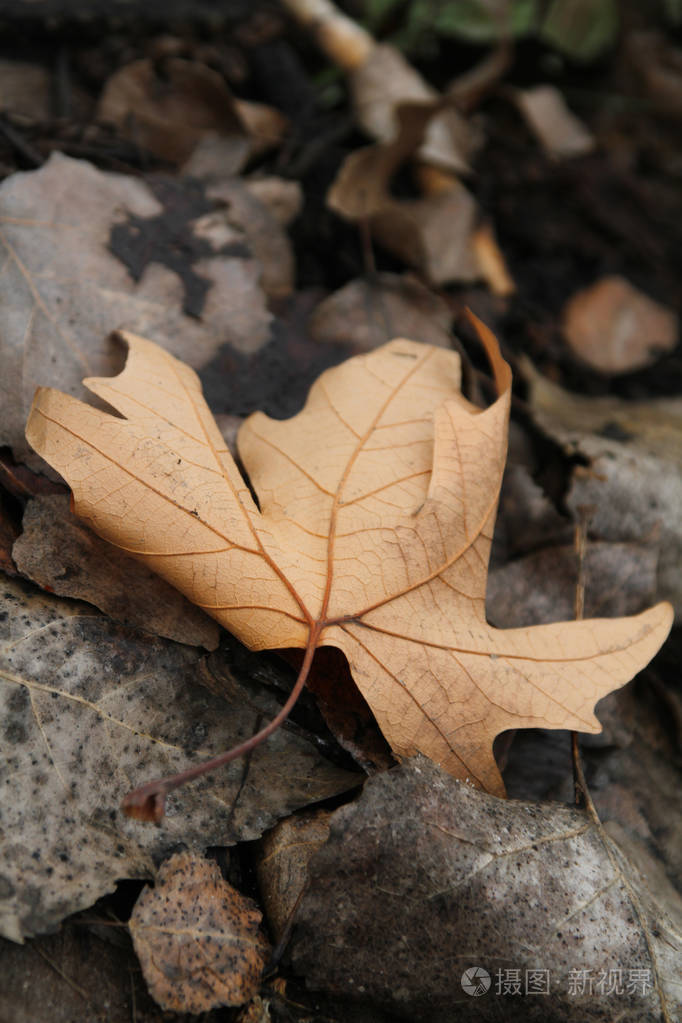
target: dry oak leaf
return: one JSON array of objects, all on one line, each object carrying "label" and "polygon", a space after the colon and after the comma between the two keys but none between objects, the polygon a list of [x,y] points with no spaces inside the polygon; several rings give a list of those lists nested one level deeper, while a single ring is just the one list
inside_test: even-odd
[{"label": "dry oak leaf", "polygon": [[129,924],[134,945],[149,989],[156,1002],[165,1010],[197,1014],[218,1006],[242,1005],[256,993],[269,950],[267,941],[258,929],[262,916],[251,901],[240,894],[222,878],[218,864],[193,852],[186,851],[175,854],[162,864],[156,877],[154,889],[146,888],[136,902]]},{"label": "dry oak leaf", "polygon": [[453,774],[497,794],[505,792],[491,749],[494,736],[509,728],[537,727],[600,731],[593,705],[603,696],[631,679],[655,654],[669,631],[673,610],[664,602],[635,617],[554,624],[498,631],[487,624],[485,614],[487,564],[505,458],[511,375],[490,330],[475,320],[491,361],[500,397],[485,411],[472,406],[460,393],[460,361],[456,353],[401,338],[323,373],[313,386],[303,411],[285,422],[255,412],[240,428],[238,450],[258,499],[258,506],[228,451],[204,401],[194,372],[151,342],[125,334],[130,350],[125,370],[116,378],[87,380],[87,387],[126,418],[114,417],[49,388],[38,390],[27,428],[28,442],[72,485],[76,512],[101,536],[138,557],[220,621],[251,649],[304,648],[335,646],[345,653],[354,679],[399,758],[421,751]]}]

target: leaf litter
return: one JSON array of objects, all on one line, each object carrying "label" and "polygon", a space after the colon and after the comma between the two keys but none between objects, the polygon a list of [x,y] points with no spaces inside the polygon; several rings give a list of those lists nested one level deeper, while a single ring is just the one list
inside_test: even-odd
[{"label": "leaf litter", "polygon": [[[195,221],[216,208],[216,202],[206,198],[200,186],[170,185],[156,195],[150,185],[132,177],[98,171],[92,164],[55,153],[39,171],[13,174],[0,185],[0,243],[4,271],[0,277],[0,299],[4,312],[0,353],[1,443],[9,445],[18,460],[30,456],[24,440],[24,422],[36,387],[48,374],[54,385],[80,396],[83,374],[115,372],[120,355],[109,339],[110,332],[121,327],[163,338],[168,349],[200,368],[226,343],[243,352],[254,352],[267,340],[272,319],[261,284],[261,265],[250,255],[243,232],[224,223],[218,246],[198,236]],[[172,261],[180,236],[184,239],[181,258]]]},{"label": "leaf litter", "polygon": [[682,558],[682,522],[679,512],[682,502],[682,400],[676,397],[637,401],[626,401],[615,396],[591,397],[571,393],[539,374],[526,360],[522,369],[529,386],[529,403],[536,423],[570,455],[578,454],[588,461],[588,466],[576,465],[571,474],[566,501],[568,509],[591,508],[590,528],[593,539],[619,543],[634,543],[658,547],[657,593],[672,602],[678,621],[682,610],[682,590],[680,586],[680,565]]},{"label": "leaf litter", "polygon": [[[673,831],[669,828],[672,809],[676,801],[675,787],[670,785],[675,776],[675,765],[666,754],[659,748],[649,756],[643,748],[636,730],[632,734],[636,737],[631,742],[628,738],[628,717],[623,708],[628,705],[626,699],[632,695],[632,690],[610,695],[599,707],[599,717],[605,724],[605,729],[600,738],[591,741],[596,744],[595,749],[601,759],[592,761],[595,769],[601,764],[602,774],[596,773],[594,779],[600,804],[600,810],[615,819],[609,820],[607,827],[612,835],[616,837],[622,848],[628,848],[628,853],[632,858],[640,863],[640,873],[646,874],[649,889],[663,902],[669,903],[672,912],[675,904],[675,895],[662,872],[661,863],[647,858],[643,843],[654,847],[659,856],[663,848],[659,843],[664,833],[668,834],[668,854],[663,856],[667,867],[679,857],[674,848],[679,849],[679,841],[676,846]],[[128,253],[119,245],[117,259],[123,260],[132,276],[142,285],[144,278],[161,267],[164,273],[168,270],[178,275],[177,285],[173,300],[190,318],[198,312],[202,314],[204,301],[214,285],[207,286],[201,281],[202,268],[195,273],[191,268],[186,272],[181,268],[182,272],[178,274],[176,269],[166,265],[163,258],[154,268],[154,260],[145,262],[144,251],[135,243],[135,231],[140,225],[140,219],[135,215],[130,215],[123,221],[120,236],[129,246]],[[521,539],[527,537],[524,541],[517,544],[516,551],[529,556],[520,559],[512,566],[514,570],[513,577],[521,588],[521,593],[527,593],[529,603],[537,599],[536,590],[529,587],[529,576],[539,581],[541,576],[548,571],[548,566],[551,566],[551,572],[558,571],[563,584],[572,586],[571,550],[555,546],[548,549],[538,549],[546,541],[538,535],[539,522],[550,522],[545,511],[533,506],[537,512],[535,527],[530,520],[526,522],[522,521],[522,507],[525,503],[521,501]],[[194,236],[194,225],[190,226],[186,217],[182,229],[184,237],[189,239],[192,254],[198,252],[202,243],[209,241],[212,248],[217,249],[222,247],[230,248],[233,256],[244,258],[246,246],[253,249],[262,265],[260,283],[265,292],[275,296],[279,285],[274,277],[274,284],[267,283],[268,271],[266,267],[267,243],[262,247],[259,255],[257,251],[257,235],[252,235],[252,239],[245,237],[246,229],[249,225],[248,217],[243,225],[239,225],[234,215],[236,203],[222,212],[215,210],[204,216],[200,228],[200,239]],[[350,739],[343,739],[347,748],[353,749],[355,754],[368,770],[373,771],[379,764],[381,755],[372,763],[372,755],[368,755],[367,734],[365,727],[366,721],[364,716],[369,714],[367,707],[359,711],[354,701],[349,699],[351,692],[362,701],[359,692],[350,688],[344,673],[337,670],[326,670],[331,666],[335,666],[334,660],[328,663],[324,662],[323,674],[328,675],[326,687],[319,688],[319,669],[315,680],[315,669],[310,679],[312,688],[320,700],[333,700],[337,694],[343,694],[343,703],[335,699],[335,707],[337,723],[346,717],[352,724],[355,718],[355,731]],[[598,586],[596,592],[592,594],[596,601],[598,607],[603,606],[610,616],[620,611],[621,605],[613,599],[612,582],[623,578],[623,570],[615,556],[620,550],[624,552],[627,546],[628,561],[632,558],[632,565],[639,564],[637,548],[641,543],[641,533],[630,542],[630,533],[625,543],[620,543],[623,534],[619,532],[618,523],[613,522],[611,531],[608,536],[609,541],[615,534],[616,542],[600,542],[595,545],[597,549],[592,551],[588,550],[588,562],[591,558]],[[181,172],[196,174],[206,185],[220,183],[224,183],[224,171],[227,159],[237,161],[242,160],[246,147],[244,137],[209,134],[201,137]],[[504,264],[491,223],[487,223],[470,231],[466,253],[468,260],[472,258],[476,274],[481,275],[494,295],[507,296],[513,292],[514,284]],[[229,670],[217,669],[215,678],[213,673],[218,663],[218,658],[223,658],[225,652],[221,651],[209,659],[203,658],[199,660],[196,675],[204,683],[208,684],[213,692],[220,691],[222,686],[226,686],[229,698],[237,703],[246,704],[254,710],[254,727],[258,727],[260,717],[273,713],[272,701],[266,707],[260,697],[254,704],[252,687],[246,695],[230,676]],[[655,534],[657,526],[654,521],[653,530],[644,537],[644,550],[646,557],[642,563],[646,569],[645,578],[640,580],[634,580],[625,573],[629,591],[616,594],[620,598],[632,599],[633,605],[623,610],[635,610],[638,601],[644,603],[643,589],[651,582],[652,561],[655,557],[657,538]],[[142,228],[149,233],[149,238],[153,237],[153,245],[154,255],[163,254],[169,237],[164,220],[168,211],[169,195],[181,196],[181,191],[167,191],[166,196],[160,199],[165,210],[160,216],[143,218],[147,221],[156,221],[156,223],[145,223]],[[432,169],[422,165],[415,170],[420,187],[425,188],[429,191],[456,190],[452,186],[456,180],[448,173],[441,171],[434,173]],[[344,26],[342,15],[342,25],[347,36],[355,40],[356,48],[354,63],[359,66],[363,63],[362,54],[366,55],[368,38],[375,58],[378,49],[367,34],[359,33],[353,23],[348,18]],[[396,118],[396,102],[389,97],[378,95],[378,108],[388,132],[383,138],[390,140],[395,137]],[[627,431],[626,411],[617,417],[618,421],[603,421],[600,428],[613,439],[623,442]],[[245,803],[250,805],[254,795],[249,789],[249,779],[251,779],[251,760],[243,765],[245,771],[241,777],[242,785],[235,801],[241,806]],[[370,87],[373,80],[380,92],[383,86],[381,80],[382,76],[375,73],[381,65],[379,59],[373,61],[365,61],[363,72],[368,74]],[[269,1019],[268,1003],[257,999],[258,1007],[255,1002],[243,1018],[263,1020]],[[179,41],[166,37],[156,42],[156,53],[177,53],[181,51],[178,47]],[[622,1015],[629,1020],[637,1020],[642,1018],[642,1006],[621,1003],[619,1009]],[[566,1007],[564,999],[558,998],[560,1005],[555,1006],[552,998],[551,1011],[557,1014],[556,1018],[573,1018],[571,1011],[576,1006]],[[231,412],[248,410],[256,406],[264,407],[260,398],[250,402],[246,398],[238,409],[236,407],[220,405],[221,411]],[[390,922],[388,930],[395,930],[398,923],[402,924],[405,919],[404,904],[400,903]],[[247,132],[251,132],[252,139],[258,141],[259,129],[254,129],[254,120],[248,121],[245,110],[241,109],[242,122]],[[433,934],[438,935],[441,924],[438,914],[434,912],[434,908],[430,905],[430,927],[429,936]],[[558,612],[556,607],[549,608],[545,597],[545,602],[540,601],[535,606],[539,617],[546,618],[548,609],[555,618]],[[230,356],[221,348],[218,358],[212,359],[211,374],[220,363],[231,367]],[[327,904],[327,914],[331,918],[338,914],[338,906],[334,900],[338,894],[338,885],[335,885],[331,900]],[[573,791],[564,776],[564,786],[560,793],[557,788],[553,793],[555,798],[572,799]],[[362,104],[370,114],[374,103],[370,94],[366,94],[363,98],[360,94],[360,102],[357,115],[362,118]],[[617,152],[617,158],[631,160],[635,154],[635,148],[629,144]],[[117,366],[117,358],[113,356],[107,364],[94,369],[100,372],[112,372]],[[201,60],[206,59],[208,63],[212,63],[218,50],[214,47],[214,56],[208,56],[211,47],[198,47],[197,52],[202,51]],[[541,762],[540,756],[536,750],[533,766],[535,780],[538,781],[538,775],[548,773],[552,765],[547,763],[548,771],[538,772],[537,765]],[[469,132],[470,125],[464,125],[465,133],[462,137],[465,148],[457,153],[458,160],[462,151],[469,151],[468,144],[472,141]],[[555,543],[566,542],[562,531],[565,527],[565,520],[555,528],[551,526],[556,534]],[[512,938],[510,959],[517,960],[517,949],[521,944],[520,938]],[[326,648],[319,652],[323,655],[337,655],[338,665],[344,661],[344,656],[332,648]],[[477,922],[480,905],[480,899],[472,900],[471,919]],[[582,480],[590,480],[590,470],[581,477],[580,465],[574,475],[574,486]],[[524,1018],[530,1018],[528,1012],[533,1010],[533,999],[524,998]],[[72,606],[72,613],[97,618],[92,613],[79,606]],[[397,995],[403,998],[404,992],[400,987],[400,977],[396,985],[396,977],[394,972],[395,987],[390,999]],[[405,949],[401,947],[400,952],[395,959],[395,963],[400,969],[405,957]],[[530,739],[542,734],[538,731],[519,732],[519,736]],[[671,568],[675,565],[676,549],[674,545],[668,556],[668,561]],[[184,134],[187,125],[182,125],[178,131],[177,117],[175,128],[168,128],[171,132],[175,131],[178,137]],[[538,999],[538,1003],[535,1007],[538,1012],[543,1013],[547,1003],[545,999]],[[563,880],[560,863],[554,863],[560,888]],[[663,765],[662,756],[667,757],[666,763],[671,765],[669,773],[657,769]],[[417,984],[417,994],[412,986],[408,991],[408,998],[421,997]],[[334,52],[332,56],[345,66],[348,58]],[[487,831],[489,835],[495,833],[496,822],[488,821]],[[561,732],[554,731],[547,734],[565,743]],[[79,388],[81,371],[74,374],[74,387]],[[522,938],[526,938],[526,922],[522,919],[520,931]],[[590,1006],[580,1005],[577,1010],[581,1019],[587,1018],[582,1012]],[[336,44],[328,31],[327,44],[333,50]],[[370,274],[365,292],[371,291],[371,286],[376,283]],[[672,702],[673,694],[667,692],[666,697],[671,703],[671,721],[674,717]],[[380,786],[390,785],[392,775],[388,775],[387,779],[380,781]],[[485,92],[490,86],[490,76],[485,77],[483,88]],[[293,349],[290,341],[287,346],[292,350],[299,345],[298,338],[293,338]],[[457,859],[457,852],[454,856],[450,848],[447,854],[450,862]],[[508,615],[518,609],[510,608],[508,600],[504,614]],[[515,548],[517,537],[510,538],[509,550]],[[633,492],[637,489],[636,471],[632,478]],[[128,321],[123,324],[139,331],[140,327]],[[508,811],[518,810],[521,804],[504,807]],[[565,4],[557,0],[556,7],[570,8],[570,3]],[[204,64],[200,62],[189,65],[196,69],[204,68]],[[284,273],[284,287],[280,294],[285,294],[286,288],[291,285],[286,283],[287,277]],[[400,816],[405,807],[401,804],[398,808],[398,814],[394,812],[393,817]],[[496,22],[493,28],[493,36],[499,35],[499,26]],[[475,101],[475,96],[472,102],[465,101],[464,108],[470,109]],[[182,798],[177,805],[175,796],[170,802],[169,806],[182,805]],[[502,237],[505,244],[509,242],[509,234],[506,230]],[[449,1002],[444,1012],[448,1018],[452,1010]],[[121,325],[119,321],[109,323],[106,329]],[[513,921],[514,905],[509,908],[509,919]],[[284,831],[294,817],[283,822],[282,829]],[[184,209],[188,209],[185,199],[181,198],[180,206]],[[328,26],[320,25],[322,36],[329,27],[332,17]],[[566,605],[566,594],[562,593],[560,604]],[[553,823],[553,808],[548,808],[547,812]],[[154,852],[154,862],[165,852]],[[400,860],[394,858],[393,862],[398,864],[398,873],[400,881]],[[604,1011],[611,1012],[613,1008],[612,1003],[604,1007]],[[16,521],[15,509],[10,509],[10,517]],[[650,673],[647,677],[652,686],[655,675]],[[539,815],[543,816],[546,807],[538,807]],[[655,512],[655,494],[651,494],[652,506]],[[549,885],[541,893],[542,904],[544,905],[544,897]],[[607,776],[607,784],[602,786],[604,770]],[[422,82],[419,87],[422,91],[430,89]],[[415,73],[408,66],[408,80]],[[124,135],[126,130],[122,123],[118,131]],[[526,282],[521,280],[519,291],[524,290]],[[261,366],[259,355],[254,362],[254,366]],[[327,934],[323,934],[321,937],[323,946],[327,940]],[[379,329],[371,331],[378,341]],[[664,699],[662,686],[658,692],[659,698]],[[323,658],[318,658],[318,668],[323,666]],[[212,384],[212,401],[216,392],[216,387]],[[208,374],[204,383],[211,384],[211,378]],[[620,513],[619,508],[624,505],[619,504],[616,510],[616,519]],[[656,793],[655,798],[646,786],[650,786]],[[335,17],[338,12],[334,12],[330,5],[326,5]],[[154,197],[160,198],[160,192],[154,190]],[[101,329],[99,337],[103,340],[105,331]],[[584,879],[576,878],[578,888]],[[461,78],[458,83],[466,88],[466,84]],[[451,94],[454,100],[457,95],[456,88]],[[447,926],[453,914],[444,920]],[[433,1008],[433,1003],[427,1002],[427,1009]],[[570,452],[575,449],[570,445],[565,448]],[[160,66],[169,61],[163,60],[155,66]],[[294,129],[298,127],[298,117],[294,122]],[[264,233],[266,243],[268,227],[266,226]],[[292,317],[289,326],[289,333],[294,322]],[[395,68],[396,60],[387,65]],[[251,189],[252,182],[245,182],[246,186]],[[144,97],[140,97],[140,108],[144,102]],[[374,836],[381,833],[374,827]],[[147,47],[143,52],[151,53],[151,49]],[[551,117],[549,127],[555,127]],[[177,351],[175,353],[187,356],[185,352]],[[163,337],[161,332],[151,336]],[[468,945],[469,938],[466,934],[464,939]],[[122,1002],[124,1013],[128,1007]],[[54,379],[50,382],[63,386]],[[442,955],[440,947],[435,954]],[[26,392],[30,399],[30,386]],[[648,814],[652,806],[654,815]],[[654,937],[662,937],[654,931]],[[648,1013],[648,1007],[644,1005],[644,1011]],[[517,527],[519,523],[518,516],[515,520]],[[566,615],[571,612],[566,606]],[[547,231],[551,234],[551,223]],[[288,281],[293,280],[289,272]],[[134,1004],[131,1012],[136,1013]],[[625,41],[626,45],[630,40],[629,36]],[[378,973],[384,964],[380,963]],[[381,103],[383,103],[383,113],[381,113]],[[404,900],[409,906],[409,898]],[[476,1014],[476,1018],[481,1018],[481,1014]],[[637,718],[640,724],[641,713]],[[286,865],[284,865],[284,876],[286,873]],[[456,906],[454,916],[458,915]],[[367,121],[368,130],[372,130]],[[508,519],[503,525],[509,525]],[[475,221],[480,216],[476,213]],[[515,743],[511,752],[517,747]],[[290,890],[288,894],[290,907]],[[505,571],[498,568],[494,571]],[[529,625],[532,619],[527,618]],[[511,623],[508,618],[505,624]],[[342,959],[345,952],[342,948]],[[109,1011],[107,1006],[106,1011],[108,1017]],[[363,79],[361,74],[357,80]],[[452,136],[448,143],[452,144]],[[232,233],[231,229],[235,229],[236,233]],[[514,264],[514,272],[518,268]],[[388,340],[387,336],[380,340]],[[668,579],[672,573],[668,571]],[[385,762],[380,766],[388,766]],[[665,816],[668,809],[669,817]],[[666,595],[671,595],[668,589]],[[327,712],[330,707],[327,702]],[[229,73],[226,77],[231,80]],[[202,54],[206,50],[206,57]],[[559,98],[556,93],[554,99]],[[383,302],[380,295],[379,302]],[[444,329],[448,329],[449,322]],[[203,366],[209,364],[204,361]],[[623,463],[619,463],[620,470]],[[411,986],[411,979],[407,987]],[[410,1018],[414,1018],[411,1011]],[[241,255],[238,253],[241,246]],[[642,692],[639,686],[638,693]],[[418,336],[422,338],[421,331]],[[51,585],[47,580],[46,585]],[[541,1007],[540,1000],[544,1003]],[[546,1015],[541,1015],[544,1020]],[[248,47],[254,44],[248,43]],[[459,95],[461,101],[461,89]],[[575,507],[575,501],[571,502]],[[138,1002],[138,1014],[140,1009]],[[651,1017],[646,1015],[647,1020]]]}]

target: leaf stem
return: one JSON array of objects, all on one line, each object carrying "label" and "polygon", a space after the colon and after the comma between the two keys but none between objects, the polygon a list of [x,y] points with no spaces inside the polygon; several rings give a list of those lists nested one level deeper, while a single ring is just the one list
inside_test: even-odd
[{"label": "leaf stem", "polygon": [[307,679],[322,627],[320,623],[316,623],[311,629],[300,670],[294,686],[285,703],[277,714],[267,725],[244,742],[213,758],[176,775],[145,784],[127,794],[121,804],[121,809],[127,816],[138,820],[159,823],[164,815],[167,794],[187,783],[252,751],[272,734],[286,719],[296,703]]}]

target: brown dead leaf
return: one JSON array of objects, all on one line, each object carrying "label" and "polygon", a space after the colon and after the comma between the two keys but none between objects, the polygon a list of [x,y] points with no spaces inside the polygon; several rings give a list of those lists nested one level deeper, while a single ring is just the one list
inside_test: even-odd
[{"label": "brown dead leaf", "polygon": [[[165,347],[201,368],[227,343],[244,352],[255,352],[268,338],[271,319],[260,283],[261,267],[247,252],[242,231],[223,228],[219,247],[198,236],[200,218],[215,205],[199,192],[178,184],[175,192],[156,195],[148,184],[132,177],[100,172],[88,162],[73,160],[55,153],[40,171],[13,174],[0,185],[0,244],[5,268],[0,279],[0,303],[4,311],[0,339],[0,443],[10,445],[18,459],[31,454],[24,441],[24,421],[37,385],[47,382],[80,396],[83,375],[116,371],[119,351],[109,342],[109,332],[120,327],[164,338]],[[169,236],[182,241],[182,259],[174,262]],[[120,259],[112,253],[115,242]]]},{"label": "brown dead leaf", "polygon": [[312,338],[323,343],[350,343],[358,351],[367,351],[380,346],[396,335],[398,326],[405,336],[421,338],[424,343],[445,347],[450,347],[452,312],[445,301],[428,289],[414,275],[382,273],[367,279],[361,278],[352,281],[323,300],[315,309],[309,322]]},{"label": "brown dead leaf", "polygon": [[[147,59],[135,61],[119,69],[108,81],[99,103],[98,120],[115,126],[120,134],[167,162],[180,164],[189,159],[200,142],[207,139],[210,152],[214,141],[218,139],[221,177],[238,173],[254,153],[269,148],[281,140],[285,119],[275,111],[260,104],[243,103],[234,99],[221,75],[200,62],[170,56],[160,63]],[[205,154],[196,158],[205,171]],[[184,173],[193,174],[196,168],[188,164]]]},{"label": "brown dead leaf", "polygon": [[275,940],[280,943],[307,881],[309,863],[312,856],[327,841],[332,812],[324,810],[318,810],[308,814],[293,815],[278,823],[258,844],[256,859],[256,873],[261,897],[269,927]]},{"label": "brown dead leaf", "polygon": [[161,865],[155,879],[155,886],[144,890],[135,905],[129,923],[134,945],[149,989],[156,1002],[165,1010],[197,1014],[218,1006],[234,1006],[243,1004],[255,994],[268,956],[268,944],[259,929],[261,914],[250,900],[241,895],[223,879],[217,864],[195,853],[181,851]]},{"label": "brown dead leaf", "polygon": [[595,284],[575,294],[567,303],[562,314],[563,332],[573,353],[598,372],[613,374],[633,372],[651,364],[661,355],[673,349],[678,342],[678,319],[674,311],[659,304],[634,287],[621,276],[604,277]]},{"label": "brown dead leaf", "polygon": [[390,141],[355,151],[346,158],[327,196],[329,207],[349,221],[367,223],[374,238],[406,263],[419,269],[435,284],[457,281],[471,281],[479,277],[479,269],[471,243],[477,212],[476,202],[465,186],[448,176],[446,188],[419,199],[395,199],[390,192],[391,179],[402,163],[417,150],[436,107],[432,104],[403,104],[397,111],[398,132]]},{"label": "brown dead leaf", "polygon": [[257,412],[246,421],[239,434],[239,451],[260,505],[256,505],[205,404],[196,374],[153,343],[128,335],[129,359],[121,376],[88,380],[88,387],[126,418],[116,418],[54,390],[39,389],[27,428],[28,441],[73,487],[76,512],[104,538],[141,559],[227,627],[251,649],[305,648],[308,666],[316,646],[334,646],[345,652],[355,681],[399,758],[421,750],[453,774],[499,794],[504,788],[492,754],[493,737],[507,728],[542,727],[600,731],[592,707],[603,695],[629,680],[656,652],[670,629],[672,609],[663,603],[634,618],[574,622],[517,630],[496,631],[484,620],[487,561],[505,458],[511,375],[488,328],[475,321],[492,363],[500,398],[484,412],[461,396],[458,354],[400,339],[324,373],[313,387],[303,412],[282,423]]},{"label": "brown dead leaf", "polygon": [[284,0],[284,5],[302,24],[313,32],[321,49],[347,73],[351,96],[357,121],[367,134],[381,142],[388,142],[394,138],[398,127],[398,111],[401,104],[419,104],[429,106],[433,115],[419,144],[419,159],[449,171],[461,172],[469,169],[468,159],[476,143],[472,129],[451,103],[446,102],[394,46],[377,43],[367,30],[334,5],[330,0]]},{"label": "brown dead leaf", "polygon": [[528,89],[513,89],[509,92],[529,126],[538,138],[548,156],[558,159],[565,159],[583,155],[593,150],[595,146],[595,139],[581,121],[570,111],[558,89],[550,85],[541,85]]},{"label": "brown dead leaf", "polygon": [[219,639],[219,629],[212,620],[146,567],[100,539],[79,521],[70,510],[70,500],[67,496],[51,495],[31,499],[24,513],[22,534],[12,546],[12,557],[20,573],[51,593],[87,601],[118,621],[179,642],[216,649]]},{"label": "brown dead leaf", "polygon": [[444,103],[436,90],[428,84],[397,49],[387,44],[378,44],[373,46],[366,60],[348,72],[349,86],[358,124],[372,137],[383,143],[389,143],[394,139],[399,127],[399,109],[402,104],[422,104],[433,112],[425,128],[423,141],[419,145],[417,156],[425,163],[458,173],[468,172],[469,158],[475,146],[475,137],[468,123],[451,104]]}]

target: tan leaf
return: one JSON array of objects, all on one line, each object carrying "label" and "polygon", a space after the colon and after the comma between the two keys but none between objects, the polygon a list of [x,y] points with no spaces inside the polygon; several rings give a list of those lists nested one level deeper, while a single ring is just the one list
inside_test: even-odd
[{"label": "tan leaf", "polygon": [[347,220],[365,222],[376,240],[409,265],[419,268],[433,283],[440,284],[454,280],[471,281],[479,277],[479,269],[471,243],[477,212],[476,202],[465,186],[449,176],[441,189],[419,199],[396,199],[390,192],[390,181],[403,162],[415,154],[436,111],[444,104],[431,103],[404,103],[395,113],[398,126],[394,139],[352,152],[345,160],[327,196],[329,207]]},{"label": "tan leaf", "polygon": [[252,902],[241,895],[224,880],[216,863],[192,852],[182,852],[174,855],[160,867],[153,889],[144,889],[135,906],[128,924],[150,993],[165,1010],[197,1014],[218,1006],[242,1005],[256,993],[268,952],[268,944],[258,928],[262,916]]},{"label": "tan leaf", "polygon": [[345,652],[355,681],[398,757],[423,752],[455,775],[499,794],[504,788],[491,751],[494,736],[509,728],[540,727],[600,731],[593,707],[603,695],[628,681],[656,652],[671,626],[671,607],[663,603],[636,617],[543,625],[529,629],[496,630],[485,622],[487,562],[505,456],[511,375],[489,330],[476,321],[493,366],[500,398],[486,411],[474,407],[460,395],[460,360],[454,352],[400,339],[324,373],[312,387],[305,410],[284,423],[254,413],[240,429],[239,452],[259,501],[258,507],[229,453],[201,395],[197,375],[151,342],[128,335],[129,361],[120,377],[88,380],[88,387],[126,418],[116,418],[53,390],[38,391],[27,429],[28,440],[72,485],[76,510],[100,535],[140,558],[254,649],[333,646]]},{"label": "tan leaf", "polygon": [[558,89],[550,85],[540,85],[529,89],[511,89],[508,94],[515,102],[530,128],[535,134],[548,156],[558,159],[565,159],[584,155],[595,148],[596,143],[594,138],[582,122],[571,112]]},{"label": "tan leaf", "polygon": [[573,353],[595,370],[608,374],[630,373],[650,365],[662,355],[674,349],[679,336],[678,318],[674,310],[661,305],[619,276],[608,276],[574,294],[566,304],[562,313],[562,331]]}]

